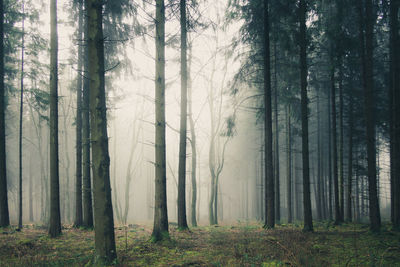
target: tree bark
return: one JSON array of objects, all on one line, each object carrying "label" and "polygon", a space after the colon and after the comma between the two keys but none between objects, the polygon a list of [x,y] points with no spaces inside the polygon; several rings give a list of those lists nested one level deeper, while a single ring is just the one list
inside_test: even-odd
[{"label": "tree bark", "polygon": [[179,155],[178,180],[178,227],[183,230],[188,228],[186,214],[186,150],[187,128],[187,50],[186,7],[186,0],[180,0],[180,16],[181,38],[181,101],[180,132]]},{"label": "tree bark", "polygon": [[164,0],[156,0],[156,17],[155,21],[156,25],[156,66],[155,89],[155,110],[156,119],[155,150],[155,194],[154,223],[152,235],[152,241],[159,241],[163,239],[169,238],[168,229],[167,199],[166,188],[166,163],[165,120],[165,9]]},{"label": "tree bark", "polygon": [[353,114],[353,104],[354,106],[353,99],[352,86],[349,87],[350,92],[349,93],[350,97],[349,106],[349,122],[348,153],[348,167],[347,188],[347,202],[346,217],[347,221],[352,221],[352,200],[354,199],[352,195],[353,165],[353,133],[354,129]]},{"label": "tree bark", "polygon": [[270,40],[269,33],[270,35],[269,20],[269,1],[267,0],[264,3],[264,51],[264,104],[265,112],[264,116],[265,138],[265,186],[266,184],[265,193],[265,219],[264,228],[274,228],[275,224],[275,196],[273,164],[273,154],[272,118],[272,107],[271,98],[272,92],[271,88],[270,57]]},{"label": "tree bark", "polygon": [[1,58],[0,65],[0,227],[5,227],[9,226],[10,222],[9,217],[8,198],[7,189],[7,181],[6,158],[6,149],[5,126],[5,97],[4,74],[4,7],[3,0],[0,0],[0,60]]},{"label": "tree bark", "polygon": [[292,203],[292,170],[291,172],[292,166],[292,154],[291,133],[291,129],[290,108],[290,103],[286,108],[286,144],[287,152],[286,150],[287,160],[286,162],[287,166],[286,170],[287,174],[287,205],[288,219],[288,223],[292,223],[293,221],[293,215],[292,210],[293,212]]},{"label": "tree bark", "polygon": [[80,0],[78,5],[79,13],[78,46],[78,62],[77,85],[77,101],[76,124],[76,172],[75,195],[75,217],[74,226],[78,227],[82,226],[83,222],[82,203],[82,73],[83,41],[83,7],[82,0]]},{"label": "tree bark", "polygon": [[275,126],[275,136],[274,140],[275,148],[275,154],[274,158],[275,162],[274,166],[275,174],[274,172],[275,178],[275,205],[276,221],[279,222],[281,217],[280,210],[281,205],[280,202],[280,185],[279,152],[279,138],[278,103],[278,91],[277,68],[277,45],[275,40],[274,42],[274,103],[275,113],[274,111],[275,118],[274,122]]},{"label": "tree bark", "polygon": [[90,81],[89,86],[90,94],[89,98],[92,153],[93,193],[95,206],[94,215],[96,224],[95,227],[95,260],[99,265],[104,263],[109,264],[113,262],[117,257],[115,243],[113,213],[111,196],[110,175],[109,171],[110,161],[108,147],[107,120],[106,108],[104,54],[104,42],[102,26],[102,1],[98,0],[86,0],[86,5],[88,24],[88,35],[89,77]]},{"label": "tree bark", "polygon": [[306,15],[307,13],[306,0],[300,0],[299,8],[300,30],[300,67],[301,95],[302,139],[302,153],[303,175],[303,189],[304,221],[304,226],[303,231],[313,231],[312,216],[311,206],[310,187],[309,160],[309,152],[308,129],[308,112],[307,81],[307,57],[306,51],[307,47],[306,24]]},{"label": "tree bark", "polygon": [[49,235],[52,237],[58,237],[61,233],[60,203],[59,184],[59,168],[58,133],[58,55],[58,45],[57,22],[57,0],[51,0],[50,5],[50,25],[51,29],[50,42],[50,105],[50,212]]},{"label": "tree bark", "polygon": [[372,0],[366,0],[365,11],[365,58],[363,65],[365,75],[364,94],[364,102],[366,126],[367,152],[368,174],[369,209],[370,227],[371,231],[376,232],[380,230],[381,222],[379,207],[379,203],[377,191],[376,148],[375,125],[375,118],[374,113],[375,113],[373,67],[373,26],[374,28],[373,5]]},{"label": "tree bark", "polygon": [[23,125],[23,106],[24,84],[24,48],[25,34],[24,30],[25,30],[24,24],[25,20],[25,14],[24,7],[25,3],[26,2],[22,1],[22,29],[21,52],[21,66],[20,89],[20,103],[19,126],[19,183],[18,200],[19,198],[18,205],[18,228],[21,229],[22,227],[22,221],[23,213],[22,206],[23,208],[22,202],[23,198],[22,194],[23,190],[22,180],[23,172],[22,174],[23,169],[22,164],[22,147]]},{"label": "tree bark", "polygon": [[84,24],[85,38],[84,57],[84,73],[85,73],[83,82],[82,117],[82,142],[83,140],[82,157],[83,162],[82,166],[83,170],[82,176],[83,190],[83,225],[87,228],[93,228],[93,215],[92,198],[91,179],[90,162],[91,164],[90,153],[91,146],[90,137],[90,121],[89,98],[89,90],[90,81],[87,76],[89,72],[88,32],[88,20],[87,9],[85,9],[85,15]]}]

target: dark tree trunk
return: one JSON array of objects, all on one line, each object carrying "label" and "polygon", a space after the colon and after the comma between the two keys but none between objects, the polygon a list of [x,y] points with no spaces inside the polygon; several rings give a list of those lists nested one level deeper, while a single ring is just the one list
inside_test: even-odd
[{"label": "dark tree trunk", "polygon": [[300,35],[300,70],[301,92],[301,104],[302,138],[302,154],[303,176],[303,194],[304,216],[304,231],[313,231],[312,216],[311,206],[310,187],[309,160],[309,152],[308,129],[308,112],[307,81],[307,56],[306,51],[307,47],[306,26],[306,16],[307,12],[306,7],[306,0],[300,0],[299,7]]},{"label": "dark tree trunk", "polygon": [[[192,153],[191,176],[192,191],[191,210],[191,221],[193,226],[196,227],[197,225],[196,211],[197,199],[197,183],[196,179],[197,175],[196,176],[197,164],[197,156],[196,139],[195,126],[193,118],[192,99],[192,91],[190,75],[191,57],[191,53],[189,53],[189,66],[187,74],[188,76],[188,98],[189,120],[191,136],[191,149]],[[190,46],[189,47],[189,51],[191,51]]]},{"label": "dark tree trunk", "polygon": [[[332,127],[331,118],[334,118],[331,115],[332,98],[331,95],[332,94],[331,90],[328,90],[328,105],[327,110],[328,118],[327,116],[328,126],[328,172],[329,172],[327,176],[328,180],[328,202],[329,216],[329,220],[333,220],[333,216],[332,191],[332,146],[333,148],[332,141],[332,132],[333,134]],[[331,86],[334,87],[334,70],[332,70],[331,75]]]},{"label": "dark tree trunk", "polygon": [[316,193],[316,200],[317,216],[318,220],[322,220],[323,219],[322,210],[323,208],[322,203],[323,205],[322,198],[322,163],[321,142],[321,134],[320,113],[320,104],[319,89],[317,89],[317,142],[317,175],[316,180],[317,178],[316,185],[317,188]]},{"label": "dark tree trunk", "polygon": [[330,99],[331,103],[332,128],[332,134],[333,164],[333,180],[334,194],[335,224],[337,225],[341,223],[339,196],[338,172],[337,140],[336,113],[336,94],[335,79],[335,75],[334,60],[332,55],[331,65],[332,63],[331,76],[331,95]]},{"label": "dark tree trunk", "polygon": [[21,53],[21,68],[20,87],[21,91],[20,92],[20,99],[19,134],[19,185],[18,200],[19,198],[18,205],[18,228],[21,229],[22,227],[22,219],[23,215],[22,206],[22,198],[23,200],[22,194],[23,190],[22,189],[22,178],[23,174],[22,161],[22,147],[23,125],[23,106],[24,84],[24,43],[25,39],[24,24],[25,18],[24,5],[24,1],[22,1],[22,30]]},{"label": "dark tree trunk", "polygon": [[99,265],[104,263],[109,264],[113,262],[116,257],[116,249],[115,244],[113,215],[109,168],[110,163],[108,147],[107,122],[105,89],[104,44],[102,25],[102,1],[98,0],[86,0],[86,5],[88,24],[88,36],[89,76],[90,82],[89,86],[90,94],[89,100],[92,149],[93,195],[94,195],[95,211],[94,215],[96,224],[95,227],[95,247],[96,261]]},{"label": "dark tree trunk", "polygon": [[274,108],[275,108],[274,112],[275,118],[274,122],[275,134],[274,139],[275,151],[274,155],[275,185],[275,205],[276,221],[279,222],[281,217],[280,212],[280,206],[281,208],[280,199],[280,187],[279,152],[279,135],[278,112],[278,91],[277,68],[277,45],[275,40],[274,45]]},{"label": "dark tree trunk", "polygon": [[368,174],[369,209],[370,225],[370,230],[376,232],[380,230],[381,222],[377,189],[376,143],[375,130],[375,118],[374,113],[375,113],[373,67],[373,29],[374,25],[373,6],[372,0],[366,0],[365,11],[365,55],[363,65],[365,77],[364,92],[364,102],[366,126],[367,152]]},{"label": "dark tree trunk", "polygon": [[287,174],[287,207],[288,219],[288,223],[292,223],[293,221],[293,215],[292,210],[293,212],[292,203],[292,170],[291,172],[292,166],[292,157],[291,130],[290,109],[290,105],[287,105],[286,110],[286,152],[287,160],[286,162],[287,166],[286,170]]},{"label": "dark tree trunk", "polygon": [[187,50],[186,7],[186,0],[180,0],[180,15],[181,37],[181,105],[180,128],[179,160],[178,175],[178,227],[181,229],[188,229],[186,214],[186,150],[187,128]]},{"label": "dark tree trunk", "polygon": [[344,163],[344,148],[343,150],[344,139],[343,112],[343,67],[342,58],[339,63],[339,197],[340,217],[340,221],[343,222],[344,220]]},{"label": "dark tree trunk", "polygon": [[5,127],[5,97],[4,74],[4,11],[3,0],[0,0],[0,60],[1,58],[0,65],[0,227],[6,227],[10,225],[9,216],[7,186],[6,156],[6,150]]},{"label": "dark tree trunk", "polygon": [[57,0],[51,0],[50,5],[50,24],[51,28],[50,45],[50,212],[49,235],[52,237],[58,237],[61,233],[60,203],[59,184],[59,164],[58,141],[58,63],[58,46],[57,23]]},{"label": "dark tree trunk", "polygon": [[264,73],[264,102],[265,112],[264,116],[265,138],[265,186],[266,184],[265,193],[265,198],[266,202],[265,209],[265,223],[264,227],[269,228],[274,228],[275,224],[275,203],[274,205],[275,198],[274,194],[275,192],[274,183],[273,160],[273,151],[272,125],[271,84],[270,61],[270,40],[269,35],[270,31],[269,26],[269,2],[268,0],[264,2]]},{"label": "dark tree trunk", "polygon": [[83,201],[83,225],[88,228],[93,228],[93,217],[92,198],[91,179],[90,162],[91,164],[90,153],[91,144],[90,135],[90,128],[89,93],[89,79],[86,74],[89,73],[89,66],[88,43],[88,26],[87,11],[85,8],[84,21],[85,40],[84,51],[84,73],[85,73],[83,81],[82,118],[82,140],[83,144],[82,149],[82,165]]},{"label": "dark tree trunk", "polygon": [[76,173],[75,196],[75,217],[74,226],[77,227],[82,226],[83,222],[82,203],[82,73],[83,41],[83,9],[82,0],[80,0],[78,5],[79,11],[79,18],[78,41],[78,62],[77,85],[77,101],[76,124]]},{"label": "dark tree trunk", "polygon": [[347,221],[352,221],[352,200],[354,199],[352,195],[352,190],[353,162],[353,132],[354,128],[353,115],[353,104],[352,86],[349,87],[350,92],[349,93],[350,97],[349,102],[349,121],[348,152],[348,167],[347,188],[347,202],[346,217]]},{"label": "dark tree trunk", "polygon": [[168,232],[167,196],[166,193],[166,154],[165,131],[165,9],[164,0],[156,0],[156,17],[155,21],[156,25],[156,60],[155,99],[156,103],[155,108],[156,122],[155,151],[155,196],[154,219],[154,224],[152,236],[152,241],[159,241],[169,237]]},{"label": "dark tree trunk", "polygon": [[398,23],[399,0],[394,0],[390,2],[390,51],[391,61],[390,70],[391,76],[389,93],[390,105],[390,112],[391,116],[390,125],[390,142],[391,188],[391,219],[394,229],[400,230],[400,107],[400,82],[399,78],[400,74],[400,55],[399,51],[400,39],[398,32]]}]

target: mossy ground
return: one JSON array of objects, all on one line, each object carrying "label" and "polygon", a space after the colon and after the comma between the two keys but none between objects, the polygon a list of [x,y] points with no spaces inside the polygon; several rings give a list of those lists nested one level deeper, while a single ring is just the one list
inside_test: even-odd
[{"label": "mossy ground", "polygon": [[[117,265],[122,266],[325,266],[400,266],[400,234],[385,228],[378,234],[370,233],[367,225],[346,224],[334,227],[327,223],[321,223],[315,224],[315,233],[303,233],[300,225],[281,225],[272,230],[265,230],[260,223],[239,223],[230,226],[195,227],[187,231],[180,231],[174,226],[170,226],[170,239],[157,243],[150,242],[151,232],[151,227],[136,225],[116,228],[116,238],[118,258]],[[21,232],[17,232],[12,228],[0,229],[0,266],[92,266],[94,247],[94,232],[82,229],[68,228],[63,229],[63,233],[60,237],[53,239],[48,237],[46,229],[33,226],[26,226]]]}]

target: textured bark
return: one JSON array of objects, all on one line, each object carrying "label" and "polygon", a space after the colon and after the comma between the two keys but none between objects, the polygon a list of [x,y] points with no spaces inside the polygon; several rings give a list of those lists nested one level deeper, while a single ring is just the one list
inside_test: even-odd
[{"label": "textured bark", "polygon": [[391,68],[390,72],[391,74],[391,84],[389,93],[390,105],[391,118],[390,129],[390,138],[391,182],[391,220],[394,228],[398,231],[400,230],[400,113],[400,82],[399,78],[400,72],[400,53],[399,48],[400,42],[400,38],[398,31],[399,24],[397,15],[399,10],[400,1],[394,0],[390,2],[390,42]]},{"label": "textured bark", "polygon": [[59,185],[59,168],[58,133],[58,55],[58,46],[57,23],[57,0],[51,0],[50,5],[50,23],[51,30],[50,41],[50,212],[49,235],[52,237],[56,237],[61,234],[60,202]]},{"label": "textured bark", "polygon": [[85,30],[85,42],[84,57],[84,72],[87,75],[84,75],[83,88],[82,111],[82,139],[83,145],[82,154],[83,152],[82,158],[83,162],[82,166],[83,170],[82,176],[83,190],[83,225],[88,228],[93,228],[93,219],[92,196],[91,181],[90,162],[91,164],[90,153],[91,144],[90,141],[90,122],[89,99],[89,85],[90,83],[87,74],[89,71],[89,66],[88,43],[87,44],[88,36],[88,25],[87,14],[85,14],[84,24]]},{"label": "textured bark", "polygon": [[[333,148],[332,141],[332,123],[331,123],[333,116],[331,116],[331,106],[332,99],[331,94],[331,90],[328,90],[328,105],[327,109],[328,133],[328,176],[327,174],[328,182],[328,198],[329,220],[333,220],[333,213],[332,194],[332,146]],[[334,87],[334,70],[331,70],[331,86]]]},{"label": "textured bark", "polygon": [[9,217],[8,201],[7,190],[7,182],[6,159],[6,149],[5,126],[5,98],[4,75],[4,17],[4,11],[3,0],[0,0],[0,60],[1,58],[0,65],[0,227],[6,227],[10,224]]},{"label": "textured bark", "polygon": [[186,0],[180,0],[180,16],[181,38],[181,103],[180,126],[179,160],[178,175],[178,227],[181,229],[188,229],[186,214],[186,150],[187,128],[187,33],[186,24],[187,26],[186,17]]},{"label": "textured bark", "polygon": [[339,199],[339,193],[338,174],[337,147],[336,112],[336,99],[335,74],[334,76],[335,70],[334,66],[333,59],[331,61],[332,66],[331,73],[331,95],[330,99],[331,103],[332,128],[332,147],[333,151],[332,155],[333,159],[333,178],[334,200],[335,220],[335,224],[340,224],[341,222]]},{"label": "textured bark", "polygon": [[81,41],[83,38],[83,9],[82,0],[80,0],[78,5],[79,11],[79,18],[78,41],[78,62],[77,85],[76,93],[77,95],[77,101],[76,124],[76,171],[75,194],[75,217],[74,226],[78,227],[82,226],[83,222],[82,203],[82,72],[83,42]]},{"label": "textured bark", "polygon": [[89,99],[92,153],[93,191],[95,207],[94,214],[96,224],[95,229],[95,260],[99,265],[104,263],[109,264],[113,262],[117,257],[115,243],[113,213],[111,197],[110,174],[109,168],[110,164],[108,145],[106,105],[105,88],[104,43],[102,24],[102,1],[98,0],[86,0],[86,5],[88,24],[88,39],[89,73],[90,84],[89,82],[90,95]]},{"label": "textured bark", "polygon": [[344,220],[344,151],[343,147],[344,143],[344,137],[343,114],[343,105],[344,107],[343,100],[343,66],[341,61],[340,59],[339,66],[339,156],[339,175],[338,179],[339,187],[339,197],[340,217],[340,221],[343,222]]},{"label": "textured bark", "polygon": [[265,185],[266,185],[265,192],[265,219],[264,228],[274,228],[275,224],[275,196],[273,164],[273,152],[272,119],[272,108],[271,97],[272,99],[270,64],[271,66],[270,57],[270,39],[269,35],[270,31],[269,24],[269,2],[268,0],[264,2],[264,38],[263,42],[264,70],[264,104],[265,112],[264,116],[265,138]]},{"label": "textured bark", "polygon": [[280,187],[279,152],[279,135],[278,112],[278,95],[277,64],[277,43],[275,40],[274,45],[274,110],[274,114],[275,118],[274,123],[275,132],[274,139],[274,144],[275,148],[274,155],[274,168],[275,174],[274,172],[275,180],[275,213],[276,221],[279,222],[281,217],[280,210],[281,205],[280,200]]},{"label": "textured bark", "polygon": [[[197,182],[196,178],[197,178],[196,172],[197,168],[197,154],[196,139],[195,124],[193,119],[192,98],[192,91],[190,75],[191,53],[189,53],[189,63],[187,75],[188,77],[188,111],[189,121],[191,136],[191,149],[192,153],[191,174],[192,194],[191,205],[191,222],[194,227],[198,226],[197,225],[196,209],[197,201]],[[191,51],[190,46],[189,47],[189,51]]]},{"label": "textured bark", "polygon": [[313,231],[312,216],[311,206],[310,187],[309,160],[308,123],[308,108],[307,85],[307,56],[306,51],[307,47],[306,28],[306,16],[307,12],[306,7],[306,0],[300,0],[299,7],[300,33],[300,70],[301,92],[301,104],[302,138],[302,153],[303,175],[303,184],[304,226],[303,231]]},{"label": "textured bark", "polygon": [[365,11],[365,59],[362,65],[363,65],[365,77],[364,92],[364,102],[366,126],[367,151],[368,177],[369,207],[370,229],[375,232],[380,231],[381,222],[377,189],[376,143],[375,130],[375,113],[373,67],[373,29],[374,25],[373,6],[372,0],[366,0]]},{"label": "textured bark", "polygon": [[287,105],[286,110],[286,147],[287,151],[286,152],[287,160],[286,162],[287,166],[286,170],[287,174],[287,205],[288,219],[288,223],[292,223],[293,221],[293,217],[292,196],[292,153],[291,132],[291,128],[290,109],[290,105]]},{"label": "textured bark", "polygon": [[164,0],[156,0],[156,17],[155,21],[156,25],[156,55],[155,100],[155,150],[155,192],[154,215],[154,223],[152,235],[152,241],[159,241],[166,238],[169,238],[168,229],[167,199],[166,188],[166,152],[165,129],[166,124],[165,121],[165,7]]},{"label": "textured bark", "polygon": [[26,3],[22,0],[22,29],[21,52],[21,66],[20,89],[20,103],[19,126],[19,176],[18,207],[18,228],[21,229],[22,227],[22,219],[23,215],[22,204],[23,198],[22,194],[23,190],[22,180],[23,172],[22,174],[23,169],[22,164],[22,147],[23,125],[23,107],[24,85],[24,51],[25,31],[24,33],[25,28],[24,25],[25,19],[24,4]]},{"label": "textured bark", "polygon": [[349,106],[349,126],[348,147],[348,164],[347,185],[347,195],[346,216],[346,220],[348,221],[352,221],[352,202],[354,198],[353,198],[352,194],[352,190],[353,162],[353,133],[354,129],[353,114],[353,105],[352,86],[349,87],[350,92],[349,93],[350,97]]},{"label": "textured bark", "polygon": [[322,168],[321,137],[321,133],[320,112],[320,104],[319,89],[317,89],[316,95],[317,99],[317,166],[316,187],[316,193],[315,197],[316,199],[317,217],[318,221],[323,219],[323,212],[322,210],[323,208],[322,203],[323,205],[322,196]]}]

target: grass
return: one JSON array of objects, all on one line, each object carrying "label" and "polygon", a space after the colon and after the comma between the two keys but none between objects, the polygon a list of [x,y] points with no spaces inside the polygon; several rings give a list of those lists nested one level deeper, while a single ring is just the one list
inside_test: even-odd
[{"label": "grass", "polygon": [[[118,258],[117,265],[122,266],[273,266],[400,266],[400,234],[384,227],[380,234],[370,233],[367,225],[355,224],[346,224],[334,227],[327,223],[315,223],[315,233],[303,233],[300,225],[282,225],[270,230],[263,229],[261,224],[255,223],[239,223],[231,226],[209,226],[192,228],[188,231],[179,231],[176,226],[170,226],[170,238],[160,243],[151,243],[151,227],[136,225],[116,228],[115,234]],[[29,226],[17,233],[13,228],[1,229],[0,234],[0,266],[89,266],[93,263],[94,241],[94,232],[83,229],[65,228],[61,236],[54,239],[49,238],[45,229]]]}]

